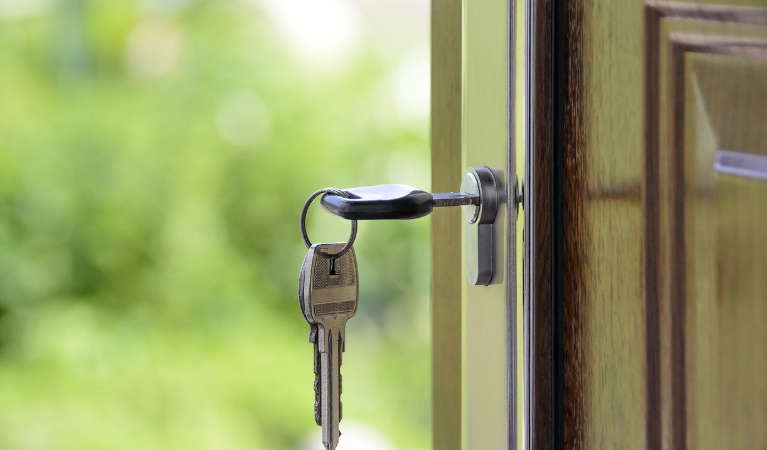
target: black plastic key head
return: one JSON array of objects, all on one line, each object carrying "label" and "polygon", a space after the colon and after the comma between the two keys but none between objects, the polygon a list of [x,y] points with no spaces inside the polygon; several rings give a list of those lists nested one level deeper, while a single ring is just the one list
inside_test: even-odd
[{"label": "black plastic key head", "polygon": [[329,211],[334,214],[349,220],[375,220],[398,219],[412,219],[422,217],[431,213],[434,205],[432,194],[406,185],[391,184],[346,189],[353,197],[345,198],[330,194],[325,195],[321,200],[322,205]]}]

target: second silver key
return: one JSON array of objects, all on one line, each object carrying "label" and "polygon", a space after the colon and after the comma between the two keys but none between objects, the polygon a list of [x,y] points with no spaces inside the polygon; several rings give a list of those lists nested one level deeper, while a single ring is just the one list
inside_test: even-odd
[{"label": "second silver key", "polygon": [[358,298],[358,273],[356,259],[353,248],[334,258],[326,255],[339,252],[345,243],[316,244],[311,247],[307,255],[303,290],[304,310],[310,314],[313,321],[318,325],[317,342],[320,355],[321,411],[322,437],[323,443],[328,450],[334,450],[338,443],[340,435],[339,424],[341,417],[341,377],[340,373],[341,355],[345,348],[345,323],[356,313]]}]

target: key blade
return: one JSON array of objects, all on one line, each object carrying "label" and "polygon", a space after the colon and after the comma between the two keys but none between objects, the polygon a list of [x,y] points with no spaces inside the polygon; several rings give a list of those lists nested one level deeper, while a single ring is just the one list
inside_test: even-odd
[{"label": "key blade", "polygon": [[[316,339],[316,335],[315,333],[314,350],[314,375],[315,377],[313,386],[315,394],[314,413],[315,422],[318,426],[322,426],[321,417],[321,407],[322,403],[321,398],[321,387],[320,383],[321,369],[321,356]],[[313,327],[316,331],[316,326]]]},{"label": "key blade", "polygon": [[309,342],[313,344],[314,364],[313,363],[314,381],[313,386],[315,395],[314,402],[314,418],[317,425],[321,427],[321,414],[320,355],[318,343],[318,325],[314,322],[312,314],[309,312],[311,291],[309,288],[309,281],[311,277],[312,262],[315,255],[315,250],[313,247],[307,254],[303,261],[299,275],[298,298],[299,307],[305,319],[310,326],[309,337]]},{"label": "key blade", "polygon": [[321,417],[322,425],[322,442],[327,450],[334,450],[338,444],[340,436],[339,424],[340,420],[340,372],[341,334],[338,329],[328,328],[324,332],[325,351],[321,353],[322,411]]}]

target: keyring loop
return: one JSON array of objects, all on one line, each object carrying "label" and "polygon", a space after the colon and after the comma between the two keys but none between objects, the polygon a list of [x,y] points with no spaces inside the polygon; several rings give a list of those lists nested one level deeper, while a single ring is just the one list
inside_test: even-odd
[{"label": "keyring loop", "polygon": [[[301,214],[300,225],[302,236],[307,248],[311,248],[312,244],[306,230],[306,217],[309,207],[314,199],[318,196],[324,194],[331,194],[346,198],[350,198],[354,196],[346,191],[330,187],[317,190],[309,196],[305,202]],[[323,252],[318,252],[325,256],[330,257],[336,257],[340,256],[349,250],[352,246],[356,238],[357,230],[357,221],[352,219],[351,229],[351,233],[347,242],[341,249],[340,251],[334,254]]]}]

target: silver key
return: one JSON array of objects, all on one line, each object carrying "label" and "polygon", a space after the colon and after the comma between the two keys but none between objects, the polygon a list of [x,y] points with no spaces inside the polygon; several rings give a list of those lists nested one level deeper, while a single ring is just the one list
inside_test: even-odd
[{"label": "silver key", "polygon": [[299,298],[304,315],[310,325],[316,326],[316,347],[320,355],[319,416],[322,428],[322,439],[326,449],[333,450],[337,446],[340,435],[339,424],[342,416],[340,399],[341,391],[341,377],[340,373],[341,355],[345,348],[345,327],[347,320],[356,313],[358,298],[358,275],[356,259],[353,248],[338,257],[330,257],[326,255],[336,253],[344,246],[344,242],[331,244],[314,244],[309,250],[303,264],[300,279]]},{"label": "silver key", "polygon": [[320,405],[321,400],[320,385],[320,355],[317,341],[318,325],[313,320],[311,315],[305,307],[304,296],[304,286],[307,261],[311,260],[308,253],[303,263],[299,276],[299,284],[298,295],[299,305],[305,318],[310,325],[309,342],[313,344],[314,356],[313,372],[315,376],[313,385],[315,393],[314,408],[314,415],[316,424],[321,426]]}]

